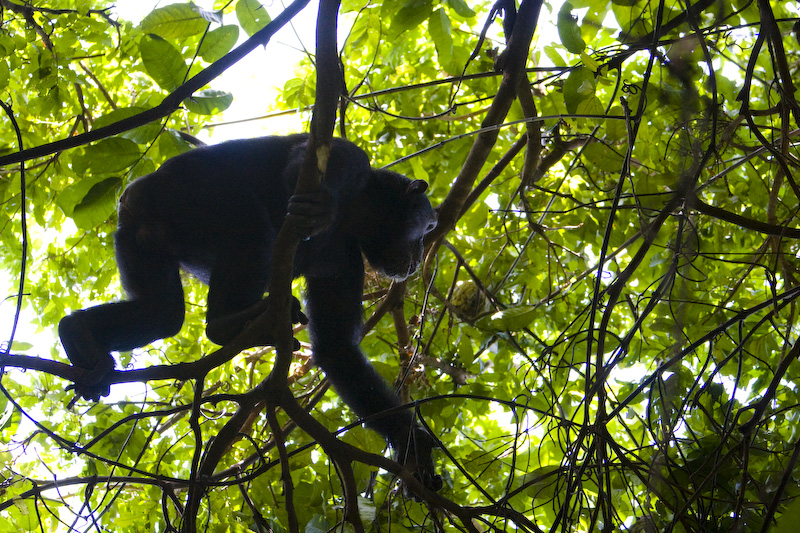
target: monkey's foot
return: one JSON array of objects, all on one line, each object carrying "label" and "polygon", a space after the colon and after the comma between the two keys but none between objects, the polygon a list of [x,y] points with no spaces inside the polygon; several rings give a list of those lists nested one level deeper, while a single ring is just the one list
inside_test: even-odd
[{"label": "monkey's foot", "polygon": [[66,389],[75,391],[76,397],[81,397],[95,402],[99,401],[101,397],[106,396],[110,393],[110,383],[106,382],[106,378],[114,370],[114,361],[110,356],[106,359],[102,359],[94,368],[89,369],[78,367],[82,372],[81,377]]},{"label": "monkey's foot", "polygon": [[[432,453],[433,448],[438,447],[438,443],[426,430],[419,426],[414,426],[411,431],[405,447],[399,446],[396,451],[398,461],[414,472],[414,476],[428,489],[437,492],[443,488],[443,481],[440,475],[436,474]],[[419,501],[418,496],[405,484],[404,491],[407,496]]]},{"label": "monkey's foot", "polygon": [[59,333],[63,346],[70,361],[74,367],[82,371],[78,379],[67,390],[74,389],[77,396],[96,401],[101,397],[110,394],[110,385],[103,382],[108,374],[114,370],[114,360],[106,348],[100,345],[88,325],[86,317],[86,311],[78,311],[63,318],[59,324]]}]

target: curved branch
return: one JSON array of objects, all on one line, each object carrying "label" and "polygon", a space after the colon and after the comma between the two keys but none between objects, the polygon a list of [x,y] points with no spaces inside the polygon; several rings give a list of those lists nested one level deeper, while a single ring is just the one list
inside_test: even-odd
[{"label": "curved branch", "polygon": [[[291,224],[283,223],[274,242],[267,311],[251,323],[249,330],[271,329],[274,333],[276,358],[271,374],[242,399],[234,416],[223,428],[209,449],[193,482],[201,483],[211,475],[224,454],[238,434],[243,424],[261,399],[267,399],[269,417],[278,397],[285,395],[294,399],[288,388],[287,377],[294,349],[291,315],[293,298],[291,291],[295,255],[301,236]],[[336,105],[341,92],[336,38],[339,0],[321,0],[318,13],[316,39],[317,91],[306,153],[300,169],[295,192],[306,192],[316,190],[326,171],[336,113]],[[204,490],[189,490],[184,518],[184,530],[188,533],[196,531],[197,514]],[[293,509],[291,480],[288,474],[284,451],[281,458],[287,509]],[[290,511],[290,532],[297,533],[299,529],[296,519],[292,519]],[[280,434],[276,434],[275,439],[280,451]],[[269,420],[274,432],[278,426],[273,420]],[[231,349],[227,346],[214,354]],[[348,501],[349,506],[357,503]]]},{"label": "curved branch", "polygon": [[299,525],[293,499],[294,492],[294,488],[291,477],[291,469],[288,456],[286,452],[284,435],[281,430],[281,427],[276,415],[274,406],[268,405],[266,411],[266,415],[269,426],[272,432],[275,444],[278,452],[281,468],[281,474],[284,490],[284,495],[289,531],[293,533],[299,532]]},{"label": "curved branch", "polygon": [[496,142],[499,132],[496,128],[490,127],[500,124],[505,119],[516,96],[521,82],[531,42],[543,0],[522,0],[507,49],[504,51],[503,76],[499,89],[482,124],[482,128],[489,128],[477,136],[466,160],[448,195],[439,207],[439,222],[437,228],[429,234],[426,240],[430,249],[437,248],[442,239],[455,225],[474,182]]},{"label": "curved branch", "polygon": [[723,221],[731,223],[743,228],[753,230],[764,234],[796,239],[800,239],[800,229],[787,227],[768,223],[746,217],[720,208],[706,203],[693,194],[686,198],[687,206],[702,213]]}]

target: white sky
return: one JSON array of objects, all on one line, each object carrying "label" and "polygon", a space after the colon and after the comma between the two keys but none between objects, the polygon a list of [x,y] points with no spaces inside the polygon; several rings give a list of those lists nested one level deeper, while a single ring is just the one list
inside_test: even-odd
[{"label": "white sky", "polygon": [[[266,114],[268,104],[277,97],[278,91],[294,75],[294,67],[303,57],[301,40],[313,53],[314,45],[314,31],[318,1],[312,0],[307,7],[269,41],[267,47],[259,47],[211,83],[214,89],[229,91],[234,95],[233,103],[214,124],[248,119]],[[197,135],[203,139],[215,143],[231,138],[237,138],[295,131],[303,126],[297,116],[283,118],[239,123],[215,128],[210,138],[207,130]],[[115,10],[120,18],[137,23],[155,8],[175,3],[177,0],[117,0]],[[273,18],[280,13],[288,0],[261,0]],[[194,0],[195,4],[204,9],[213,10],[214,0]],[[235,13],[224,15],[224,23],[236,24]],[[239,45],[248,37],[244,32],[240,32]]]}]

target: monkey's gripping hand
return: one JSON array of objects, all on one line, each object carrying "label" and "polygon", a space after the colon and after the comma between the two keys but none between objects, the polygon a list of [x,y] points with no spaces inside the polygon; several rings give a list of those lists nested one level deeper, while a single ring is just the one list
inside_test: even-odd
[{"label": "monkey's gripping hand", "polygon": [[104,380],[114,368],[114,361],[111,355],[100,346],[78,311],[62,319],[59,324],[59,335],[67,355],[74,367],[84,370],[83,378],[69,387],[75,390],[76,395],[92,401],[98,401],[101,397],[109,394],[111,385]]},{"label": "monkey's gripping hand", "polygon": [[[436,473],[432,453],[433,449],[439,446],[436,441],[424,428],[415,425],[409,434],[408,438],[395,446],[396,460],[413,472],[415,477],[427,488],[435,492],[440,490],[444,485],[441,476]],[[406,487],[406,494],[416,498]]]},{"label": "monkey's gripping hand", "polygon": [[287,208],[286,222],[305,240],[326,230],[331,224],[334,218],[334,196],[329,190],[322,186],[312,193],[296,194],[290,197]]}]

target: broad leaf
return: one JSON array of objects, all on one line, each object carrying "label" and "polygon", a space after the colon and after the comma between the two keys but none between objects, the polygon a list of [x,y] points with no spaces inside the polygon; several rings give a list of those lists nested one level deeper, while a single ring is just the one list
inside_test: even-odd
[{"label": "broad leaf", "polygon": [[203,33],[208,26],[208,22],[200,13],[197,7],[191,3],[173,4],[155,9],[143,19],[140,26],[143,32],[157,35],[166,39],[182,39]]},{"label": "broad leaf", "polygon": [[176,48],[158,35],[149,34],[142,37],[139,45],[142,61],[147,74],[162,88],[168,91],[172,91],[183,83],[188,68],[183,58]]},{"label": "broad leaf", "polygon": [[565,2],[562,6],[557,17],[557,25],[558,33],[562,43],[570,53],[580,54],[585,48],[585,43],[582,38],[580,28],[577,23],[577,19],[571,12],[573,8],[569,2]]},{"label": "broad leaf", "polygon": [[230,25],[218,28],[207,33],[204,37],[199,50],[198,55],[208,62],[214,62],[221,58],[231,50],[237,42],[239,34],[239,30],[238,26]]},{"label": "broad leaf", "polygon": [[63,190],[58,197],[58,204],[64,213],[72,218],[78,227],[87,230],[94,228],[107,220],[116,209],[117,201],[117,193],[123,183],[119,177],[110,177],[94,183],[90,180],[81,180]]},{"label": "broad leaf", "polygon": [[87,147],[82,154],[74,158],[72,162],[73,170],[78,174],[90,173],[95,174],[107,174],[123,170],[135,163],[141,156],[140,148],[133,141],[120,137],[105,139]]},{"label": "broad leaf", "polygon": [[398,36],[404,32],[417,27],[431,15],[433,8],[433,1],[407,0],[404,6],[396,12],[391,22],[389,33],[393,36]]},{"label": "broad leaf", "polygon": [[448,5],[460,16],[464,18],[471,18],[475,16],[475,12],[470,8],[464,0],[447,0]]},{"label": "broad leaf", "polygon": [[435,44],[440,65],[446,65],[451,61],[453,50],[453,42],[450,21],[444,9],[438,9],[433,12],[428,20],[428,28]]},{"label": "broad leaf", "polygon": [[481,318],[475,323],[479,327],[491,331],[496,331],[515,332],[523,329],[530,325],[538,313],[543,312],[535,306],[520,306],[506,309],[496,312]]},{"label": "broad leaf", "polygon": [[580,67],[571,72],[564,84],[563,91],[565,104],[569,113],[577,113],[579,103],[594,97],[595,85],[595,81],[593,73],[588,69],[584,67]]},{"label": "broad leaf", "polygon": [[235,10],[237,18],[242,28],[247,35],[251,36],[264,27],[271,21],[271,19],[264,6],[256,0],[239,0],[236,6]]},{"label": "broad leaf", "polygon": [[208,89],[199,92],[189,98],[185,99],[183,103],[189,111],[203,115],[211,115],[222,112],[229,107],[233,99],[233,95],[224,91]]}]

